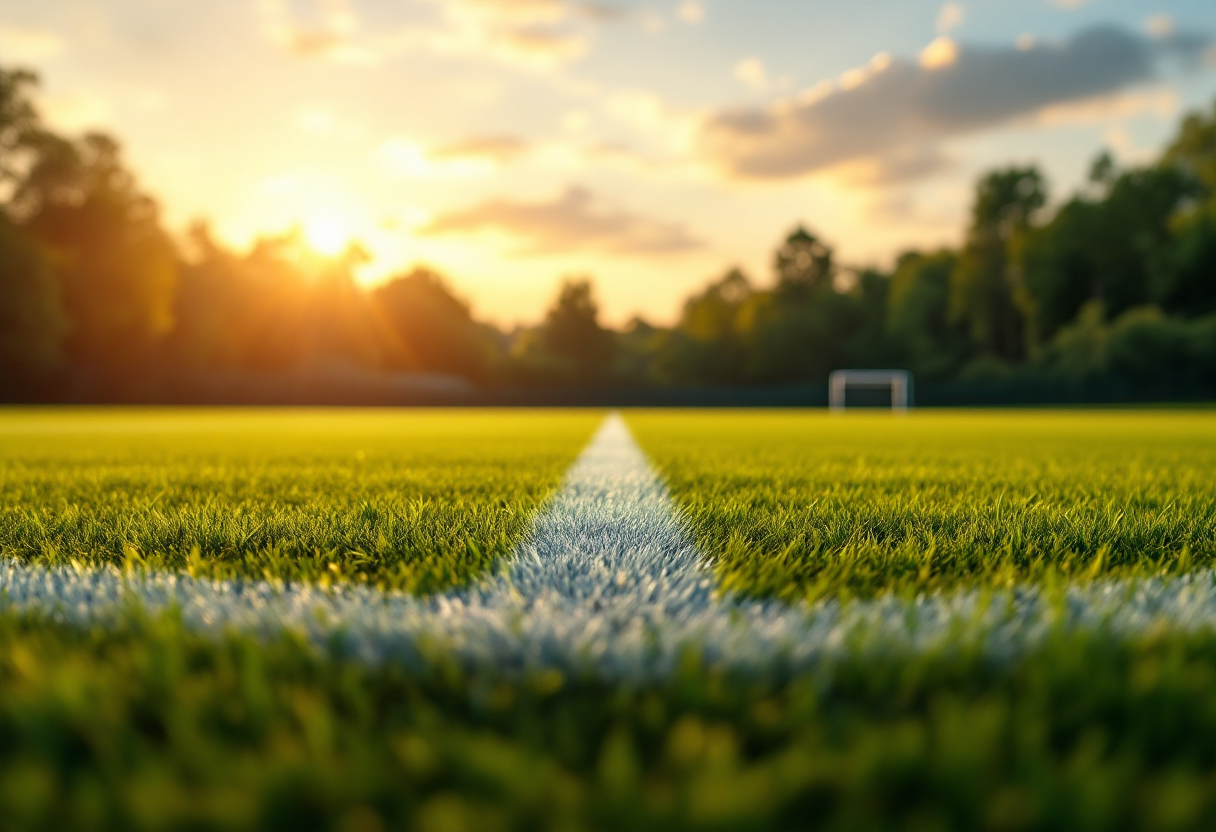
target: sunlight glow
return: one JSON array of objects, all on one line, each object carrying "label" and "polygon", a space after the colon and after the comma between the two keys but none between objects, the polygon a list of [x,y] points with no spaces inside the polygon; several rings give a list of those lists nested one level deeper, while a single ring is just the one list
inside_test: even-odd
[{"label": "sunlight glow", "polygon": [[304,223],[303,227],[309,246],[319,254],[332,257],[342,253],[350,245],[352,238],[351,228],[341,219],[330,215],[319,214],[309,217]]}]

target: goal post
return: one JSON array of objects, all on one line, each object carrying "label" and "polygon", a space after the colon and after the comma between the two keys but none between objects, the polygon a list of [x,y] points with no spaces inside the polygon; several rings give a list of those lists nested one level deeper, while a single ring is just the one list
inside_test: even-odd
[{"label": "goal post", "polygon": [[891,390],[891,408],[895,411],[906,411],[912,406],[913,390],[912,374],[906,370],[838,370],[831,373],[829,380],[829,407],[831,411],[839,412],[845,410],[847,405],[846,399],[849,388],[880,389],[886,388]]}]

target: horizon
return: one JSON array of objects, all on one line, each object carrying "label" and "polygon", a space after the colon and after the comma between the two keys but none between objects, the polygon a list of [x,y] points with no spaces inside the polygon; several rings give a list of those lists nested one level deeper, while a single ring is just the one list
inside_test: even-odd
[{"label": "horizon", "polygon": [[573,3],[562,0],[422,0],[397,6],[379,2],[226,2],[182,10],[142,0],[87,7],[53,0],[0,15],[0,56],[41,74],[40,106],[50,126],[71,132],[97,128],[117,135],[141,184],[159,200],[170,228],[180,235],[194,218],[207,218],[223,243],[244,249],[257,237],[301,227],[315,249],[330,254],[358,239],[374,257],[360,275],[370,283],[423,264],[442,272],[479,317],[501,327],[537,322],[565,275],[594,277],[605,322],[618,327],[636,315],[664,325],[673,322],[685,297],[736,264],[760,284],[770,281],[770,254],[786,232],[802,222],[835,247],[842,263],[887,265],[901,250],[956,245],[963,235],[976,177],[991,166],[1032,162],[1043,167],[1055,205],[1083,182],[1090,160],[1104,148],[1122,165],[1143,163],[1169,142],[1183,113],[1207,106],[1216,94],[1216,53],[1203,2],[1044,2],[1016,11],[987,3],[872,3],[828,10],[792,9],[776,1],[735,9],[715,2]]}]

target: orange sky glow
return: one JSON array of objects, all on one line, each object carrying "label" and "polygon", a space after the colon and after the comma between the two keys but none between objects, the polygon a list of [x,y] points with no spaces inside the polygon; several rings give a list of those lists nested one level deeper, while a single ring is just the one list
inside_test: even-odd
[{"label": "orange sky glow", "polygon": [[298,229],[318,253],[334,256],[356,241],[371,254],[359,277],[370,284],[419,263],[441,270],[481,316],[501,324],[537,320],[564,275],[592,275],[608,321],[618,325],[638,313],[661,323],[674,319],[686,294],[737,263],[763,283],[777,241],[800,221],[831,243],[844,263],[887,265],[902,250],[957,242],[965,222],[972,181],[991,166],[1035,161],[1046,170],[1058,199],[1080,183],[1094,154],[1106,147],[1124,164],[1147,159],[1167,141],[1182,112],[1208,103],[1216,93],[1216,54],[1208,0],[970,3],[870,0],[850,4],[728,3],[723,0],[226,0],[188,5],[157,0],[43,0],[0,9],[0,62],[36,68],[43,77],[42,112],[60,130],[105,129],[118,137],[145,187],[160,199],[170,226],[180,233],[200,216],[231,246],[246,247],[259,235]]}]

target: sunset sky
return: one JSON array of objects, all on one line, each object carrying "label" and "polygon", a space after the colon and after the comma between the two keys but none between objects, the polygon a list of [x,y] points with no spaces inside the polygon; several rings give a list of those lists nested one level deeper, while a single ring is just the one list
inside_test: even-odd
[{"label": "sunset sky", "polygon": [[63,130],[106,129],[120,138],[145,187],[158,196],[175,231],[202,216],[233,246],[299,223],[319,249],[335,249],[357,236],[375,256],[362,278],[373,281],[418,262],[441,269],[481,316],[503,324],[537,319],[564,274],[592,274],[609,322],[621,323],[636,313],[669,322],[687,293],[736,262],[764,282],[774,245],[801,221],[834,245],[844,263],[887,265],[899,250],[958,241],[976,174],[994,165],[1036,161],[1048,172],[1057,200],[1078,185],[1096,151],[1105,146],[1124,164],[1149,159],[1170,138],[1181,115],[1216,98],[1216,9],[1211,0],[992,0],[945,4],[915,0],[733,0],[205,0],[19,0],[0,7],[0,65],[36,68],[44,80],[41,105],[48,122]]}]

